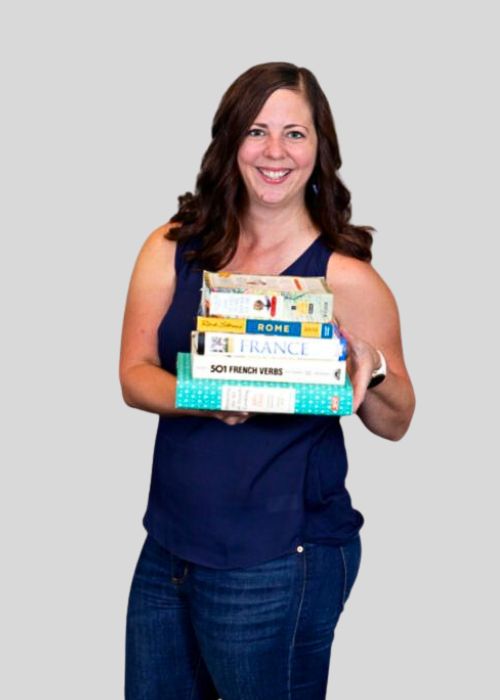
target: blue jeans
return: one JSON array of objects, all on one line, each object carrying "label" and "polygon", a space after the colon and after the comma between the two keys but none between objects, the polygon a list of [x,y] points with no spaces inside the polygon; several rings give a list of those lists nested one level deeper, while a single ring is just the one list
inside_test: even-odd
[{"label": "blue jeans", "polygon": [[125,700],[311,700],[325,700],[331,649],[335,627],[356,578],[360,564],[361,546],[359,537],[342,547],[304,543],[303,549],[252,567],[227,570],[219,570],[185,561],[167,551],[148,536],[141,552],[131,587],[127,620]]}]

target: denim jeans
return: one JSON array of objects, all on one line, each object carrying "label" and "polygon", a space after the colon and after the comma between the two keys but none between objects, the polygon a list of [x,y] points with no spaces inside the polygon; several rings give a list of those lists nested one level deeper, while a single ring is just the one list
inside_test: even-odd
[{"label": "denim jeans", "polygon": [[226,570],[215,569],[185,561],[167,551],[148,535],[141,552],[131,586],[127,619],[125,700],[304,700],[325,700],[331,649],[335,627],[356,578],[360,564],[361,546],[359,537],[341,547],[307,543],[294,552],[252,567]]}]

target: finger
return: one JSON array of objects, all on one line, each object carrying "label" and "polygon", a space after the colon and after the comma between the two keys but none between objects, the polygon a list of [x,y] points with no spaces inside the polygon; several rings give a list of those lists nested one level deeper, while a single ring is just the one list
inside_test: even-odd
[{"label": "finger", "polygon": [[357,336],[351,332],[346,328],[343,326],[339,326],[339,331],[340,333],[349,343],[354,342],[357,340]]},{"label": "finger", "polygon": [[368,349],[369,345],[363,340],[356,335],[346,329],[342,326],[341,333],[347,342],[348,346],[348,356],[351,355],[357,356],[363,354]]},{"label": "finger", "polygon": [[353,413],[356,413],[366,397],[367,388],[371,378],[371,367],[366,363],[359,367],[355,375],[352,379],[353,387]]},{"label": "finger", "polygon": [[366,396],[366,387],[358,386],[354,388],[353,395],[353,413],[357,413],[358,409],[362,404]]},{"label": "finger", "polygon": [[240,422],[242,423],[247,421],[251,414],[247,412],[242,412],[240,415]]},{"label": "finger", "polygon": [[221,417],[224,422],[229,425],[235,425],[240,424],[246,421],[249,417],[249,413],[245,412],[229,414],[225,414]]},{"label": "finger", "polygon": [[359,338],[355,335],[342,326],[339,329],[341,335],[347,342],[347,354],[348,358],[352,356],[357,354],[359,349]]},{"label": "finger", "polygon": [[340,334],[347,338],[351,335],[347,328],[344,326],[339,324],[338,329],[340,333]]}]

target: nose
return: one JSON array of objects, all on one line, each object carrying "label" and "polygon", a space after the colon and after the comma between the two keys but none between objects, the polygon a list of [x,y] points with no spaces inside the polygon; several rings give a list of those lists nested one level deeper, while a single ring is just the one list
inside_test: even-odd
[{"label": "nose", "polygon": [[285,151],[283,143],[279,135],[272,135],[270,134],[266,140],[265,149],[264,154],[268,157],[274,159],[278,159],[284,157]]}]

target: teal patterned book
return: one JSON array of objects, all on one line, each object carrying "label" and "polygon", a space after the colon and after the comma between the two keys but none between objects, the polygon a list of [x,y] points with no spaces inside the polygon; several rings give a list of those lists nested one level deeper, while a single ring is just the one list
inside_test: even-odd
[{"label": "teal patterned book", "polygon": [[249,381],[209,379],[194,379],[191,374],[191,355],[187,353],[177,353],[177,375],[176,408],[211,410],[246,411],[253,413],[284,413],[310,415],[348,415],[352,413],[353,390],[348,376],[344,385],[306,384],[295,384],[283,382]]}]

